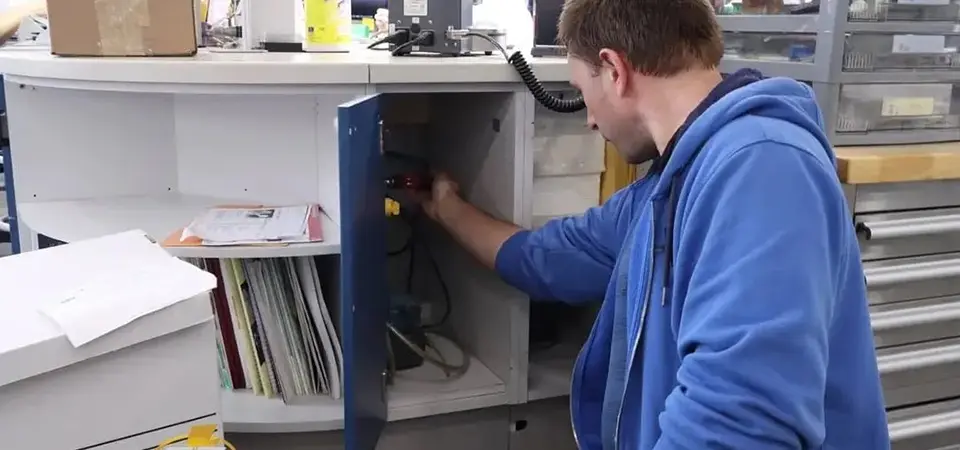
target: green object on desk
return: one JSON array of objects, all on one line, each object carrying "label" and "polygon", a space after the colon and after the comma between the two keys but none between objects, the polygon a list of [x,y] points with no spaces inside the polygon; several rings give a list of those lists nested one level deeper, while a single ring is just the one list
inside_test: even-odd
[{"label": "green object on desk", "polygon": [[369,38],[370,34],[370,30],[368,26],[362,23],[358,23],[354,22],[352,25],[351,33],[354,39],[365,39]]}]

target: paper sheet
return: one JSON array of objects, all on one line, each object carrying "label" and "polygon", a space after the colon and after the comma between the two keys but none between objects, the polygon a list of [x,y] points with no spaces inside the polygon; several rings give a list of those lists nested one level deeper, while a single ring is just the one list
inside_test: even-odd
[{"label": "paper sheet", "polygon": [[216,285],[216,279],[210,274],[174,257],[168,257],[161,260],[140,264],[132,263],[128,268],[107,273],[80,286],[65,298],[43,306],[40,311],[54,321],[66,335],[73,346],[78,347],[132,322],[137,319],[213,289]]},{"label": "paper sheet", "polygon": [[[80,345],[105,334],[135,319],[213,288],[217,282],[215,277],[173,257],[146,237],[143,231],[135,230],[0,259],[0,286],[4,287],[0,300],[0,353],[37,343],[66,334],[73,345]],[[73,300],[62,307],[63,300],[73,296]],[[106,312],[97,316],[93,311],[103,312],[105,307]],[[137,281],[126,280],[127,275]],[[101,294],[104,298],[90,298]]]}]

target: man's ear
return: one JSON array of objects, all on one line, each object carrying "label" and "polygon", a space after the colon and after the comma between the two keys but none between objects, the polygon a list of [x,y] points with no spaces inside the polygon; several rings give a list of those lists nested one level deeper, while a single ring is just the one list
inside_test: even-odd
[{"label": "man's ear", "polygon": [[599,55],[600,65],[601,72],[606,72],[602,75],[610,77],[609,82],[615,86],[618,95],[623,95],[627,92],[632,68],[622,54],[612,49],[605,48],[600,50]]}]

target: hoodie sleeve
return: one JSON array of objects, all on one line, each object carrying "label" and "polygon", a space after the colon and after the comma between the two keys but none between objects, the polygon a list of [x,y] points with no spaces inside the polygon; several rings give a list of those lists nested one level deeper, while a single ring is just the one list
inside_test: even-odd
[{"label": "hoodie sleeve", "polygon": [[620,191],[602,205],[587,210],[583,215],[559,218],[550,221],[537,230],[523,230],[510,237],[501,247],[496,257],[495,266],[497,272],[505,281],[536,299],[548,299],[574,303],[602,300],[613,269],[620,243],[619,221],[621,216],[630,217],[621,211],[627,203],[625,199],[632,196],[631,189],[627,188]]},{"label": "hoodie sleeve", "polygon": [[828,334],[845,252],[837,250],[846,241],[841,227],[850,226],[846,207],[832,167],[799,148],[766,141],[739,150],[716,167],[699,186],[693,185],[690,202],[684,207],[676,267],[687,272],[677,278],[690,280],[677,289],[684,290],[677,333],[681,364],[677,374],[677,387],[669,394],[664,412],[659,417],[662,434],[654,450],[730,449],[775,450],[819,448],[824,438],[824,401],[828,352]]}]

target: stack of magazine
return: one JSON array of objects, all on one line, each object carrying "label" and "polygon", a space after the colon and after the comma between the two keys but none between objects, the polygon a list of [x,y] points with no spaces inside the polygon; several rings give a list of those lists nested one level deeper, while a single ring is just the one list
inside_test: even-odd
[{"label": "stack of magazine", "polygon": [[341,346],[333,320],[323,297],[316,259],[312,257],[262,259],[213,259],[193,260],[195,264],[217,276],[219,285],[211,294],[217,322],[222,384],[225,389],[251,390],[257,395],[282,398],[288,404],[308,403],[327,396],[338,399],[342,396],[343,359]]}]

